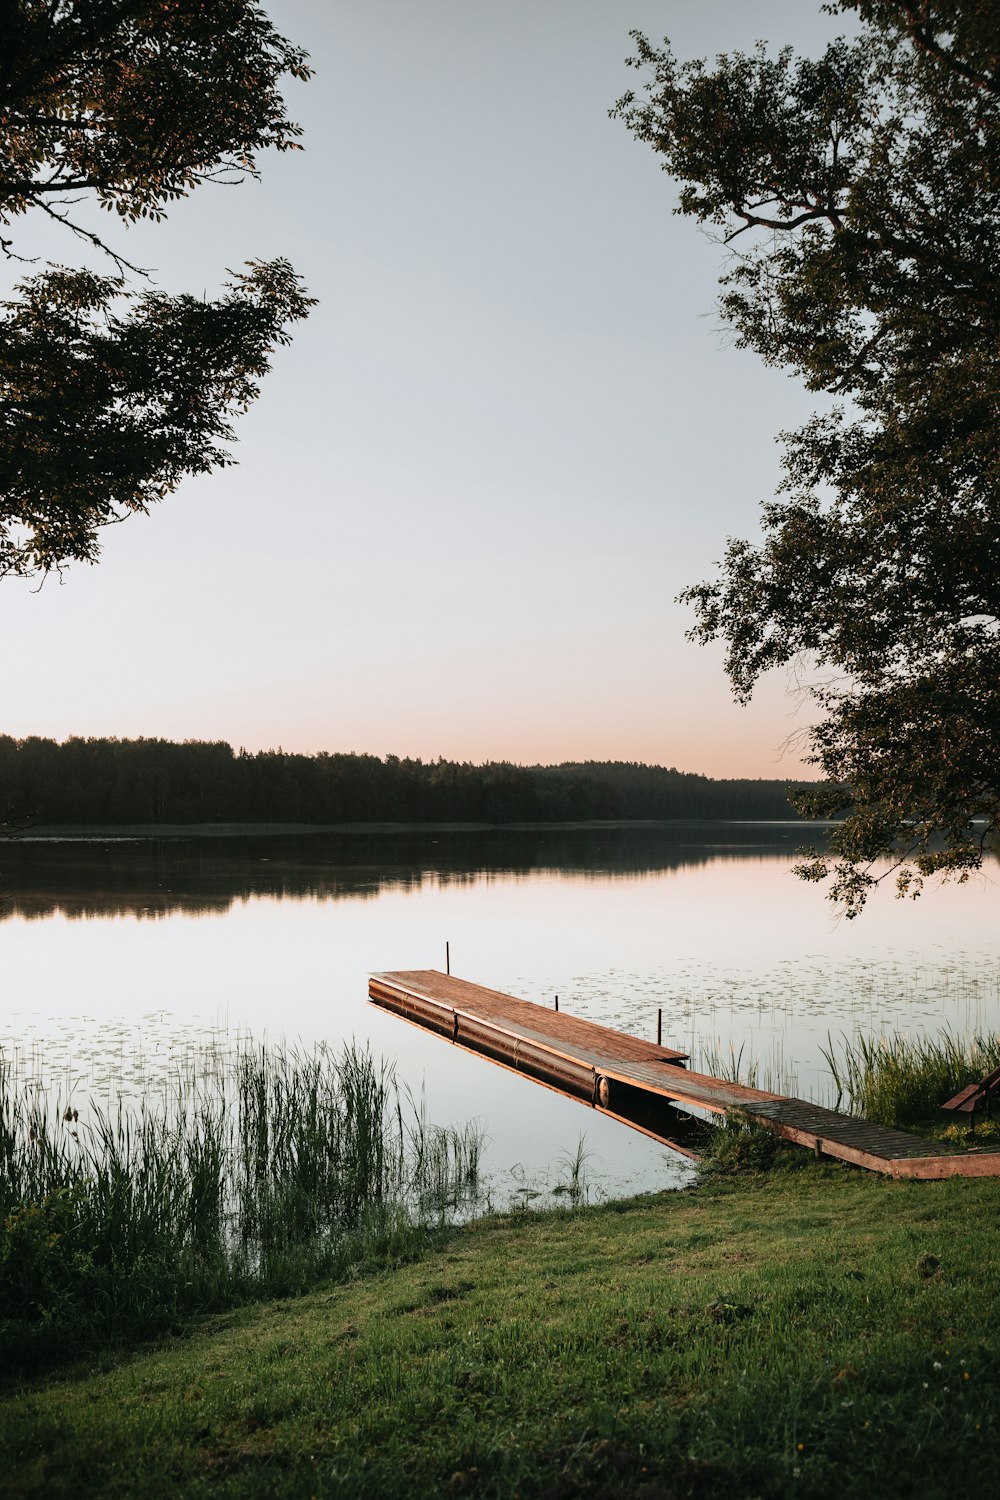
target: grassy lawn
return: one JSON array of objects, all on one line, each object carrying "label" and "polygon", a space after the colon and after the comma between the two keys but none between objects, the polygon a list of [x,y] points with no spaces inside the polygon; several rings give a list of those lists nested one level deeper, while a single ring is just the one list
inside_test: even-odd
[{"label": "grassy lawn", "polygon": [[565,1496],[950,1496],[967,1486],[989,1494],[1000,1445],[1000,1265],[996,1246],[1000,1180],[895,1184],[797,1154],[794,1167],[710,1179],[694,1191],[562,1214],[497,1218],[453,1232],[415,1264],[197,1323],[142,1351],[96,1356],[0,1397],[0,1494],[20,1497],[173,1495],[268,1496],[524,1495]]}]

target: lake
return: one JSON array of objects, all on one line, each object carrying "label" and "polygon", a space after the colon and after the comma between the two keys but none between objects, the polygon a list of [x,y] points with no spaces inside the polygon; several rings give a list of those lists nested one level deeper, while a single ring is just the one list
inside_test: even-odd
[{"label": "lake", "polygon": [[657,1007],[663,1010],[663,1039],[708,1069],[713,1055],[759,1065],[758,1082],[832,1103],[822,1049],[829,1036],[995,1029],[1000,1023],[1000,936],[997,863],[967,884],[931,887],[916,903],[880,889],[858,921],[839,920],[820,890],[790,875],[796,847],[822,836],[800,824],[716,824],[475,831],[307,833],[235,837],[21,837],[0,845],[0,1058],[66,1103],[142,1099],[182,1061],[239,1036],[311,1046],[357,1039],[394,1062],[398,1078],[438,1125],[479,1119],[487,1137],[485,1202],[545,1202],[566,1177],[583,1134],[591,1199],[680,1186],[691,1178],[684,1160],[614,1121],[442,1042],[367,1003],[367,976],[372,970],[443,967],[448,941],[453,974],[544,1003],[655,1040]]}]

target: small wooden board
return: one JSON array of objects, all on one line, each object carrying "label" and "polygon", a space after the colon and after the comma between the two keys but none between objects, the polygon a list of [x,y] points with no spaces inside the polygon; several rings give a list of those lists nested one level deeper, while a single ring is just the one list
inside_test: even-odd
[{"label": "small wooden board", "polygon": [[992,1097],[1000,1092],[1000,1067],[987,1075],[978,1082],[969,1084],[941,1106],[942,1110],[968,1113],[974,1116],[977,1110],[984,1105],[989,1113]]}]

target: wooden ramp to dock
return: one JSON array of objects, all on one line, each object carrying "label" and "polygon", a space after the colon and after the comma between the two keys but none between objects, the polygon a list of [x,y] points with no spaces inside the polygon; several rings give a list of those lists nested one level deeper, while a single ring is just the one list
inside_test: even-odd
[{"label": "wooden ramp to dock", "polygon": [[1000,1176],[1000,1152],[950,1151],[943,1145],[794,1098],[752,1088],[687,1069],[687,1054],[433,970],[382,972],[369,976],[369,999],[450,1041],[593,1107],[690,1156],[696,1155],[684,1141],[684,1127],[675,1107],[721,1113],[739,1109],[780,1136],[823,1154],[896,1177]]}]

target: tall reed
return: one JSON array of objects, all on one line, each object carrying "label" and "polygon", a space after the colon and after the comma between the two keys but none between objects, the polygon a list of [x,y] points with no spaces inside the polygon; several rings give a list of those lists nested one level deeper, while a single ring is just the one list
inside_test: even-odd
[{"label": "tall reed", "polygon": [[842,1037],[838,1049],[829,1036],[823,1052],[837,1092],[836,1107],[846,1104],[850,1112],[888,1126],[907,1126],[937,1118],[941,1105],[967,1084],[977,1081],[1000,1065],[1000,1035],[977,1035],[964,1039],[945,1029],[934,1037],[885,1036],[876,1038],[859,1035],[854,1038]]},{"label": "tall reed", "polygon": [[428,1124],[425,1113],[406,1122],[392,1068],[352,1045],[339,1054],[239,1044],[231,1055],[190,1061],[167,1090],[136,1108],[91,1106],[76,1118],[54,1109],[0,1059],[0,1339],[22,1349],[33,1333],[62,1329],[120,1331],[163,1324],[185,1308],[213,1306],[262,1291],[289,1291],[343,1271],[364,1257],[409,1254],[429,1217],[436,1222],[477,1180],[480,1137],[475,1128],[445,1131]]},{"label": "tall reed", "polygon": [[422,1089],[419,1102],[408,1088],[404,1092],[409,1114],[404,1116],[401,1099],[396,1096],[400,1137],[405,1139],[411,1162],[410,1179],[419,1204],[426,1213],[442,1216],[476,1196],[484,1134],[476,1120],[461,1127],[441,1127],[430,1123],[427,1117],[426,1097]]},{"label": "tall reed", "polygon": [[574,1208],[586,1202],[589,1188],[586,1170],[587,1163],[592,1160],[594,1153],[585,1147],[586,1131],[579,1136],[575,1151],[562,1153],[558,1159],[559,1164],[566,1174],[566,1181],[556,1185],[552,1190],[555,1195],[566,1195]]},{"label": "tall reed", "polygon": [[692,1044],[691,1065],[693,1069],[742,1086],[780,1093],[794,1093],[798,1087],[794,1069],[787,1062],[780,1043],[772,1047],[770,1056],[762,1062],[759,1058],[746,1055],[746,1042],[741,1042],[738,1047],[731,1041],[726,1049],[718,1038],[712,1045],[696,1041]]}]

